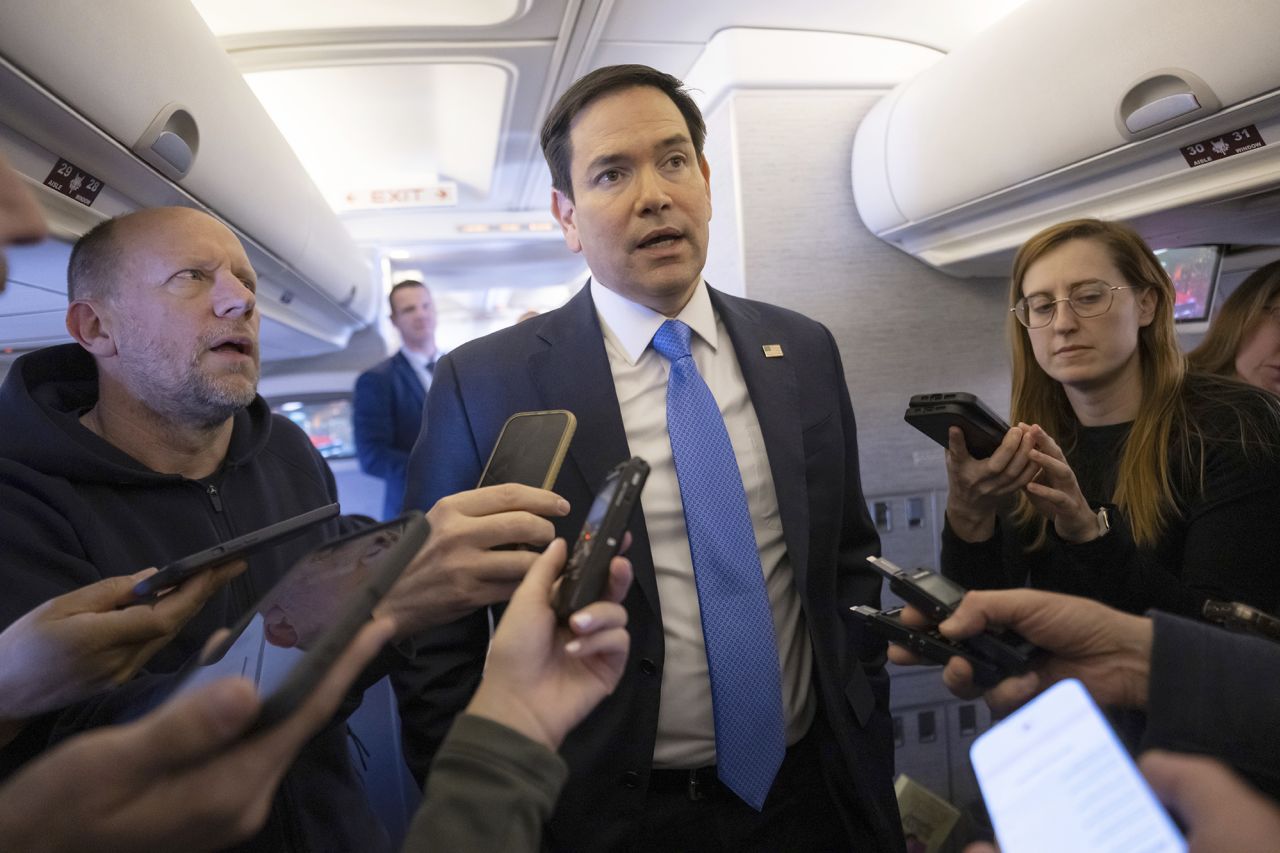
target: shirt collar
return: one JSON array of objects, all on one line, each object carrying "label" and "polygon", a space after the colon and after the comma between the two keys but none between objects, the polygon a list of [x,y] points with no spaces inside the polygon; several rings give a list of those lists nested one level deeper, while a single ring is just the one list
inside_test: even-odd
[{"label": "shirt collar", "polygon": [[438,350],[430,357],[419,354],[404,347],[402,347],[400,351],[411,364],[421,370],[426,370],[432,362],[438,360],[440,353]]},{"label": "shirt collar", "polygon": [[[658,329],[668,318],[661,314],[626,298],[604,286],[592,275],[590,282],[591,294],[604,334],[612,337],[619,345],[631,365],[635,364],[643,354]],[[700,278],[699,282],[688,302],[675,318],[685,323],[715,351],[719,345],[715,312],[704,280]]]}]

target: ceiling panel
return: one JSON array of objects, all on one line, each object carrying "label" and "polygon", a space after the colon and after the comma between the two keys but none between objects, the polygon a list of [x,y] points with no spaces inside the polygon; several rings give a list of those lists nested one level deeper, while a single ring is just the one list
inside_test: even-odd
[{"label": "ceiling panel", "polygon": [[686,0],[615,0],[602,41],[706,43],[718,30],[733,27],[821,30],[882,36],[917,43],[947,51],[983,30],[1025,1],[1021,0],[874,0],[788,0],[784,4],[773,0],[736,0],[732,3],[691,3]]},{"label": "ceiling panel", "polygon": [[513,75],[509,69],[493,63],[400,63],[349,65],[253,72],[244,76],[331,205],[340,212],[351,207],[348,194],[425,187],[444,181],[457,181],[460,195],[481,200],[489,195]]},{"label": "ceiling panel", "polygon": [[247,33],[307,29],[347,29],[389,27],[450,27],[467,28],[493,26],[511,21],[525,11],[530,0],[438,0],[410,3],[399,0],[363,0],[358,5],[342,0],[273,0],[265,3],[260,0],[193,0],[193,4],[214,33],[220,36],[237,35]]}]

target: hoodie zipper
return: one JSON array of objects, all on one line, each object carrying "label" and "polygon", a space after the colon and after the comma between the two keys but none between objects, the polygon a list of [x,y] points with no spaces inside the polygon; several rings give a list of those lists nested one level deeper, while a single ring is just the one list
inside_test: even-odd
[{"label": "hoodie zipper", "polygon": [[224,511],[220,494],[217,488],[213,484],[206,485],[206,493],[215,511],[220,514]]}]

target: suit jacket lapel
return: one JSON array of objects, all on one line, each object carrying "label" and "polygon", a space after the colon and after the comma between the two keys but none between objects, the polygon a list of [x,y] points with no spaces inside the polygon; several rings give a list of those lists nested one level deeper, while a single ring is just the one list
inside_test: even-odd
[{"label": "suit jacket lapel", "polygon": [[[531,356],[529,364],[531,377],[546,408],[571,410],[577,418],[577,430],[569,448],[568,461],[576,470],[586,493],[594,495],[611,469],[631,457],[602,334],[589,287],[585,287],[563,307],[549,316],[537,334],[549,346]],[[656,582],[642,513],[637,513],[633,525],[633,545],[629,556],[635,569],[635,580],[655,612],[659,612]]]},{"label": "suit jacket lapel", "polygon": [[412,394],[411,400],[416,404],[415,408],[421,410],[425,400],[426,392],[420,377],[417,372],[402,351],[398,351],[393,358],[393,363],[402,383]]},{"label": "suit jacket lapel", "polygon": [[[788,554],[790,558],[798,591],[805,591],[808,566],[809,529],[808,494],[805,479],[805,461],[801,426],[796,414],[799,410],[795,365],[785,357],[788,347],[784,332],[762,326],[758,313],[749,302],[728,296],[708,287],[711,299],[730,336],[763,436],[774,486]],[[765,358],[762,347],[769,344],[782,345],[784,357]]]}]

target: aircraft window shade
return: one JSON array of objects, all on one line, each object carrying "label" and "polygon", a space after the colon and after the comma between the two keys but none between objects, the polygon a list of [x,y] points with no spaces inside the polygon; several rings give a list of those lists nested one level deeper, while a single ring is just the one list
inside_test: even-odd
[{"label": "aircraft window shade", "polygon": [[273,412],[286,417],[302,429],[322,456],[327,459],[353,458],[356,454],[352,423],[352,408],[350,394],[340,395],[303,395],[269,401]]}]

